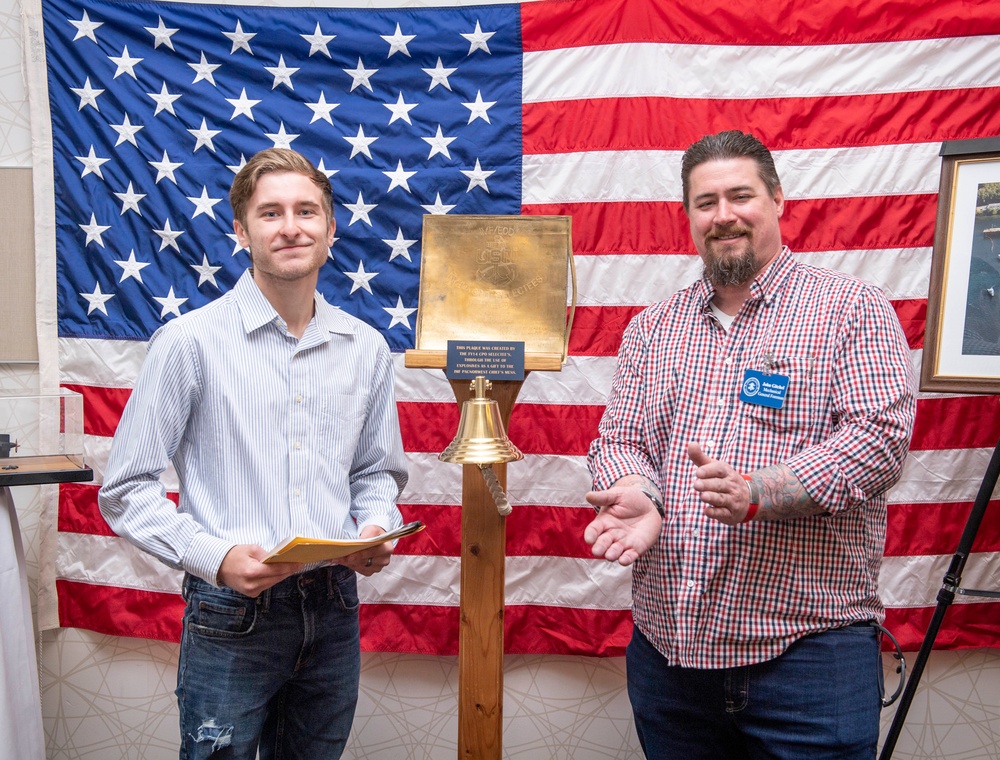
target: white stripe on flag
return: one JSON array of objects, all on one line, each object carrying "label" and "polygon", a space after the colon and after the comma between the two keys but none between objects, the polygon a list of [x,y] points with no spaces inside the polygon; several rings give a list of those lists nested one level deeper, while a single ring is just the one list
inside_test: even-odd
[{"label": "white stripe on flag", "polygon": [[[883,560],[880,575],[880,596],[887,607],[899,608],[936,606],[936,597],[954,555],[933,555],[929,556],[904,556],[888,557]],[[1000,552],[970,553],[963,572],[962,587],[967,589],[1000,590]],[[955,604],[996,603],[995,599],[958,594],[955,598]]]},{"label": "white stripe on flag", "polygon": [[[700,278],[703,267],[700,257],[693,253],[677,255],[615,254],[575,256],[578,287],[578,306],[643,306],[666,298]],[[807,252],[794,251],[796,258],[804,263],[843,272],[880,286],[890,299],[926,298],[928,292],[931,254],[929,247],[909,248]]]},{"label": "white stripe on flag", "polygon": [[[532,557],[512,556],[505,559],[505,604],[510,605],[549,605],[593,609],[627,609],[631,607],[630,578],[631,570],[609,562],[583,559],[536,556]],[[369,578],[359,577],[359,592],[364,602],[377,603],[431,604],[457,606],[460,602],[460,561],[458,557],[395,555],[387,569]]]},{"label": "white stripe on flag", "polygon": [[[625,43],[530,52],[523,56],[524,99],[525,103],[600,98],[647,97],[734,99],[841,96],[996,86],[995,53],[1000,40],[996,35],[892,42],[793,46],[740,46],[656,43]],[[722,75],[690,76],[692,60],[702,72],[726,72]]]},{"label": "white stripe on flag", "polygon": [[[505,597],[507,605],[547,605],[592,609],[628,609],[631,603],[629,577],[630,570],[605,561],[559,557],[513,557],[505,558]],[[59,533],[60,552],[56,577],[79,582],[179,594],[181,575],[120,538]],[[371,579],[360,579],[359,590],[363,602],[457,606],[460,599],[460,560],[456,557],[396,554],[388,568]],[[880,573],[880,593],[887,607],[927,607],[936,604],[937,580],[943,579],[952,556],[948,555],[886,557]],[[994,589],[1000,587],[1000,552],[971,554],[963,575],[963,588]],[[959,594],[955,603],[975,603],[989,600]]]},{"label": "white stripe on flag", "polygon": [[123,538],[66,532],[60,531],[58,535],[58,552],[56,557],[55,578],[95,584],[168,593],[181,593],[181,572],[168,567],[151,555],[139,549]]},{"label": "white stripe on flag", "polygon": [[[909,504],[974,501],[993,452],[992,448],[925,450],[911,451],[906,459],[901,480],[889,493],[888,502],[894,504]],[[521,504],[586,508],[584,494],[591,489],[591,479],[584,456],[528,454],[523,461],[510,464],[507,469],[507,492],[513,506]],[[461,501],[463,467],[439,461],[436,453],[406,452],[410,479],[399,501],[405,504],[458,505]],[[101,484],[111,442],[110,438],[87,436],[85,442],[87,463],[94,471],[94,483]],[[168,490],[176,492],[179,485],[171,467],[162,479]]]},{"label": "white stripe on flag", "polygon": [[[523,203],[528,205],[562,203],[682,201],[680,173],[682,151],[634,150],[630,151],[590,151],[525,155],[523,159]],[[806,199],[938,193],[940,178],[940,142],[829,149],[811,149],[776,151],[772,153],[786,198],[799,200]]]}]

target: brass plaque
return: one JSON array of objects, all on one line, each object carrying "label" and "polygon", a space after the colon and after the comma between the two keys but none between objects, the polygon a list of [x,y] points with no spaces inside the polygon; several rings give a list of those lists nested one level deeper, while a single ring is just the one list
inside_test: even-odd
[{"label": "brass plaque", "polygon": [[549,354],[565,359],[567,336],[567,284],[572,262],[571,217],[556,216],[425,215],[424,223],[416,335],[416,351],[446,351],[448,340],[489,341],[524,341],[526,354]]}]

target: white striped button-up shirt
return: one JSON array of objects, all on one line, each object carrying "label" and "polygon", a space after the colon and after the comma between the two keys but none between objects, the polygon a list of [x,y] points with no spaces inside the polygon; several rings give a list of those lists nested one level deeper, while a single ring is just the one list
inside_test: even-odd
[{"label": "white striped button-up shirt", "polygon": [[[633,567],[633,613],[637,627],[672,664],[703,668],[733,667],[772,659],[801,636],[855,621],[885,617],[877,586],[886,522],[885,491],[899,479],[915,414],[907,344],[891,305],[876,287],[846,275],[799,264],[785,248],[751,284],[751,293],[727,332],[711,312],[712,286],[704,279],[636,315],[625,332],[609,401],[589,457],[596,488],[606,488],[628,473],[642,474],[660,485],[667,513],[659,541]],[[784,462],[827,513],[820,516],[728,526],[707,517],[692,484],[695,467],[685,453],[688,442],[701,443],[707,454],[745,472]],[[741,402],[740,391],[748,368],[788,376],[789,384],[782,409]]]},{"label": "white striped button-up shirt", "polygon": [[[315,294],[315,315],[299,340],[293,337],[247,271],[232,290],[214,302],[171,321],[152,336],[143,366],[116,433],[99,499],[101,511],[113,530],[173,568],[181,568],[214,584],[224,555],[236,544],[257,544],[268,549],[292,535],[339,539],[355,538],[368,524],[392,530],[403,521],[395,502],[408,479],[395,404],[391,355],[385,340],[371,327],[333,307]],[[159,477],[172,462],[180,482],[179,509],[168,498]]]}]

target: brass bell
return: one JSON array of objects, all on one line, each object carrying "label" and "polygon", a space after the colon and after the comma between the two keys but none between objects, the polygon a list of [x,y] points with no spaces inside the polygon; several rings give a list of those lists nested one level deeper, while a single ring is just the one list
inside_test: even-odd
[{"label": "brass bell", "polygon": [[504,429],[497,402],[487,397],[486,392],[492,386],[485,377],[479,376],[470,384],[475,397],[463,403],[456,439],[439,455],[439,460],[451,463],[485,465],[504,463],[523,459],[523,455],[509,440]]}]

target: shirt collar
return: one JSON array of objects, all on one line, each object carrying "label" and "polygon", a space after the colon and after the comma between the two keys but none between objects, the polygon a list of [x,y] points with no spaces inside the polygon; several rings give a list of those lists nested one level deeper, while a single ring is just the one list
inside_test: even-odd
[{"label": "shirt collar", "polygon": [[[233,288],[232,292],[246,332],[250,333],[280,318],[280,316],[261,291],[253,279],[252,270],[247,269]],[[353,320],[338,308],[327,303],[320,293],[314,292],[314,322],[320,333],[353,334],[357,331]]]}]

